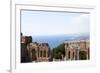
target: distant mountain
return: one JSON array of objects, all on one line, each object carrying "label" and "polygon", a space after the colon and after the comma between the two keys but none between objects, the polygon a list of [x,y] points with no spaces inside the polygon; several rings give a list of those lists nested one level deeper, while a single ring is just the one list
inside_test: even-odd
[{"label": "distant mountain", "polygon": [[89,34],[72,34],[68,35],[62,35],[48,36],[32,36],[32,40],[33,42],[44,43],[48,43],[51,49],[56,47],[65,41],[70,40],[76,40],[85,39],[89,39]]}]

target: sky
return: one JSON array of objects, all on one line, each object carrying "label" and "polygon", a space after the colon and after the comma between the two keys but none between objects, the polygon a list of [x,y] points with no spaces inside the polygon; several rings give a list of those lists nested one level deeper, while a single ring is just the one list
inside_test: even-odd
[{"label": "sky", "polygon": [[89,26],[90,28],[89,24],[90,20],[89,22],[89,16],[91,15],[84,13],[79,13],[63,12],[58,12],[42,11],[27,11],[23,10],[25,11],[21,11],[21,31],[23,34],[24,35],[31,36],[29,35],[34,36],[41,36],[56,35],[71,34],[76,34],[85,33],[89,33]]}]

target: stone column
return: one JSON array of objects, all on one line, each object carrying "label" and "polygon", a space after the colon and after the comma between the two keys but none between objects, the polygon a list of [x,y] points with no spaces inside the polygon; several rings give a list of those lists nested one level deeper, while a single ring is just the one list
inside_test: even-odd
[{"label": "stone column", "polygon": [[37,48],[35,49],[36,55],[36,62],[38,58],[38,49]]},{"label": "stone column", "polygon": [[77,60],[79,60],[79,49],[77,49],[76,56],[77,56]]},{"label": "stone column", "polygon": [[66,47],[66,60],[68,60],[68,49]]},{"label": "stone column", "polygon": [[88,61],[90,58],[90,48],[88,48]]}]

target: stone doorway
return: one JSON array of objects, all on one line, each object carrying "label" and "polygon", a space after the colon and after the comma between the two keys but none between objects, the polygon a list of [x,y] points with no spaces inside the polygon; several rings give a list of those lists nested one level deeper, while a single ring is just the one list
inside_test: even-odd
[{"label": "stone doorway", "polygon": [[32,61],[36,61],[36,53],[35,49],[32,49]]},{"label": "stone doorway", "polygon": [[87,52],[85,51],[80,51],[79,54],[79,60],[86,60],[87,58]]}]

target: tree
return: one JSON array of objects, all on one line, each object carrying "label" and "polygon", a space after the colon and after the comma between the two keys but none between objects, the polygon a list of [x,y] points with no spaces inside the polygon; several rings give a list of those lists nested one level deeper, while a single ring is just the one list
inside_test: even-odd
[{"label": "tree", "polygon": [[65,56],[65,44],[63,43],[58,46],[54,48],[53,48],[51,52],[52,52],[51,55],[52,58],[58,59],[62,59],[62,55]]}]

